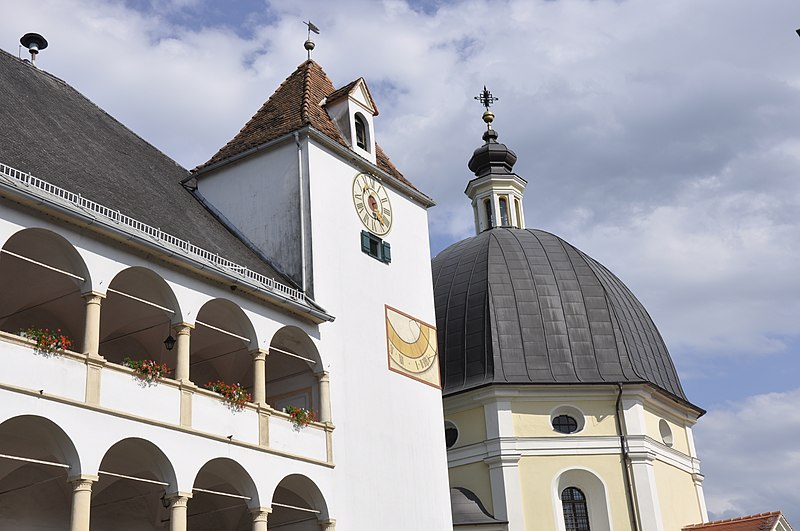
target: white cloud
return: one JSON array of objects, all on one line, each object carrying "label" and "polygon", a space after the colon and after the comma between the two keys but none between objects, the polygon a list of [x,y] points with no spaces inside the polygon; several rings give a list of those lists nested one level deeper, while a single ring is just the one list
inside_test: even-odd
[{"label": "white cloud", "polygon": [[719,519],[775,510],[782,510],[791,522],[800,522],[800,454],[797,442],[800,438],[800,388],[788,392],[757,395],[710,412],[700,420],[695,429],[695,436],[705,478],[704,487],[708,508],[713,517]]}]

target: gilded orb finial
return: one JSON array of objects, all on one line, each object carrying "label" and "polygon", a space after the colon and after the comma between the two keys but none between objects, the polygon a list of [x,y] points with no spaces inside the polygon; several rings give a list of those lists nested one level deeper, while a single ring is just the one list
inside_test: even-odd
[{"label": "gilded orb finial", "polygon": [[315,47],[315,43],[311,39],[311,33],[313,32],[319,35],[320,31],[319,28],[310,21],[304,23],[308,29],[307,39],[304,44],[304,47],[307,51],[309,61],[311,58],[311,52]]}]

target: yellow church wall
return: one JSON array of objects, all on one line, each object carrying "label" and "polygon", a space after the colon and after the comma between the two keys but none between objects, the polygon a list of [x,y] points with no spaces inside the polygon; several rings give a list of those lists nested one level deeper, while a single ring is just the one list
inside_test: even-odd
[{"label": "yellow church wall", "polygon": [[554,483],[556,476],[566,469],[581,468],[588,469],[601,479],[605,485],[612,528],[616,531],[631,531],[627,509],[626,492],[622,472],[621,459],[619,455],[571,455],[562,457],[546,456],[525,456],[519,461],[522,499],[525,500],[524,513],[527,529],[556,529],[554,506]]},{"label": "yellow church wall", "polygon": [[477,462],[466,465],[458,466],[449,468],[450,487],[463,487],[468,489],[477,495],[487,510],[492,514],[494,514],[488,465],[482,462]]},{"label": "yellow church wall", "polygon": [[645,424],[647,435],[658,442],[662,442],[659,426],[660,420],[664,419],[671,429],[673,437],[673,443],[672,448],[685,454],[690,455],[689,449],[688,436],[685,428],[645,408]]},{"label": "yellow church wall", "polygon": [[679,531],[686,525],[702,522],[702,517],[694,483],[690,474],[661,461],[654,461],[654,469],[656,484],[665,531]]},{"label": "yellow church wall", "polygon": [[483,407],[479,407],[455,413],[447,413],[444,418],[456,425],[459,433],[455,448],[485,441],[487,437],[486,432],[484,411]]},{"label": "yellow church wall", "polygon": [[613,400],[586,400],[582,401],[572,401],[567,404],[563,402],[549,402],[517,401],[512,404],[513,421],[515,434],[519,436],[541,437],[546,436],[562,436],[553,430],[551,423],[550,414],[553,409],[560,406],[567,405],[577,408],[584,413],[585,423],[583,430],[571,435],[576,436],[613,436],[617,434],[614,416],[615,404]]}]

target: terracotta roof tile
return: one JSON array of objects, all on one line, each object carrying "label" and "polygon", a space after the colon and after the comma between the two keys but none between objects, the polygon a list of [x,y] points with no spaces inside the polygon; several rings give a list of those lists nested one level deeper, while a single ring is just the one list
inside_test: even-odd
[{"label": "terracotta roof tile", "polygon": [[683,527],[683,531],[771,531],[775,526],[781,517],[781,513],[777,511],[741,517],[699,524],[695,524]]},{"label": "terracotta roof tile", "polygon": [[[324,108],[320,104],[325,98],[338,93],[351,90],[360,79],[356,80],[337,91],[319,64],[310,59],[300,65],[278,88],[275,92],[233,138],[205,163],[198,166],[191,171],[196,172],[223,161],[309,125],[345,147],[349,147]],[[417,190],[394,165],[382,149],[376,143],[376,158],[377,166],[405,185]]]},{"label": "terracotta roof tile", "polygon": [[[353,88],[357,85],[359,81],[363,80],[363,76],[336,90],[327,96],[326,104],[334,102],[351,92]],[[372,97],[366,82],[364,82],[368,98],[374,110],[374,117],[379,114],[376,103]]]}]

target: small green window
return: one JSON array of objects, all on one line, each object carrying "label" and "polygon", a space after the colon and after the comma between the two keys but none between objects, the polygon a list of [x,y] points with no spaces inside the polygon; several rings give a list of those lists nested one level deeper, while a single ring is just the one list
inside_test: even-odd
[{"label": "small green window", "polygon": [[391,247],[389,243],[384,241],[377,236],[366,231],[361,231],[361,248],[364,253],[378,260],[387,264],[391,262]]}]

